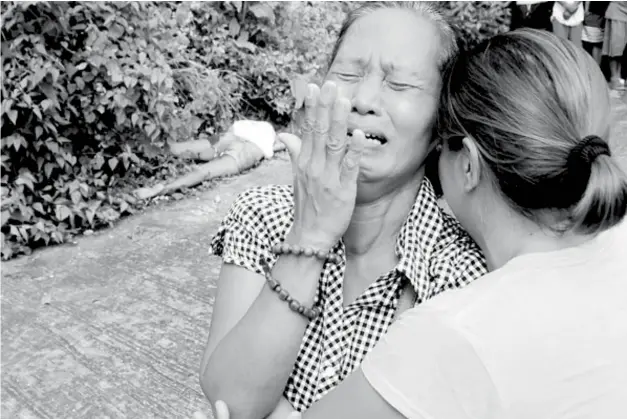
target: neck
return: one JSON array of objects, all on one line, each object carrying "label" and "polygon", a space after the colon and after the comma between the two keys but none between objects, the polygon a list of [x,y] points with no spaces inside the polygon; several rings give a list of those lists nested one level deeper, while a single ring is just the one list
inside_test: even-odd
[{"label": "neck", "polygon": [[508,208],[495,209],[496,205],[489,213],[489,219],[482,219],[479,223],[482,231],[473,237],[484,253],[490,271],[500,268],[512,259],[525,254],[556,251],[579,245],[588,241],[592,237],[571,232],[557,233],[530,220]]},{"label": "neck", "polygon": [[349,226],[343,237],[347,255],[358,256],[366,254],[373,250],[384,248],[394,249],[396,237],[407,217],[414,203],[422,181],[422,172],[391,193],[380,197],[372,202],[356,204]]}]

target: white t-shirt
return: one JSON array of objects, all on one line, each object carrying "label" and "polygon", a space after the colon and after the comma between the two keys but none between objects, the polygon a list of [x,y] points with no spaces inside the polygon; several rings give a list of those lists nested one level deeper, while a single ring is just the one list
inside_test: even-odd
[{"label": "white t-shirt", "polygon": [[361,365],[363,372],[374,389],[389,403],[408,418],[423,419],[558,419],[565,418],[615,419],[627,417],[627,221],[621,226],[607,231],[584,245],[559,251],[524,255],[462,289],[448,291],[402,314]]}]

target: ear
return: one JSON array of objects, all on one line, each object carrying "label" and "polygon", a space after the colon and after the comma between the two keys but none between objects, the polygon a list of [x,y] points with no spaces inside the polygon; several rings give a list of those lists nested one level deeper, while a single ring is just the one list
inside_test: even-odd
[{"label": "ear", "polygon": [[475,142],[468,137],[464,137],[462,141],[462,148],[460,151],[460,159],[463,171],[463,187],[466,192],[470,192],[477,188],[481,179],[481,159],[479,150]]}]

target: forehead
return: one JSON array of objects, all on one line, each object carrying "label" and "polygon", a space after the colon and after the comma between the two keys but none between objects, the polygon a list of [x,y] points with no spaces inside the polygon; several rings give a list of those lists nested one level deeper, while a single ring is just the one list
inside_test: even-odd
[{"label": "forehead", "polygon": [[437,28],[435,24],[426,18],[410,10],[384,9],[375,11],[357,19],[347,32],[336,57],[336,61],[343,62],[352,61],[361,62],[374,60],[388,64],[396,68],[413,72],[426,72],[437,71],[439,52],[441,48]]}]

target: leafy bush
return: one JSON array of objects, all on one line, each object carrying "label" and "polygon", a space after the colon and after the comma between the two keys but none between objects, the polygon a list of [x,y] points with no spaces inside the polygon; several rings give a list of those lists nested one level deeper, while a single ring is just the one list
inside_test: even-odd
[{"label": "leafy bush", "polygon": [[[50,2],[28,3],[2,2],[2,9],[2,258],[6,259],[37,246],[64,242],[79,232],[110,224],[136,207],[136,201],[125,191],[139,179],[163,171],[163,151],[169,142],[211,136],[226,129],[235,118],[246,116],[284,124],[289,121],[291,102],[289,82],[294,73],[317,71],[324,59],[324,54],[311,55],[325,50],[341,17],[341,6],[266,2],[159,3],[155,2]],[[300,27],[298,36],[291,35],[293,18],[319,28]],[[315,42],[320,48],[307,48]],[[338,20],[328,24],[329,16]]]},{"label": "leafy bush", "polygon": [[510,12],[508,6],[508,2],[481,2],[475,1],[469,2],[457,1],[455,2],[442,2],[440,4],[445,14],[450,17],[456,26],[458,33],[464,47],[471,47],[499,33],[505,32],[509,30],[510,22]]},{"label": "leafy bush", "polygon": [[[126,192],[149,177],[174,175],[183,163],[166,159],[168,143],[201,137],[210,138],[226,129],[235,118],[245,117],[266,120],[282,126],[290,121],[292,102],[289,83],[297,73],[313,79],[323,74],[332,45],[347,10],[358,6],[360,2],[224,2],[2,2],[2,76],[1,105],[2,259],[7,259],[41,245],[60,243],[85,230],[109,225],[140,205]],[[442,6],[457,20],[464,37],[471,43],[504,29],[507,9],[499,3],[456,2]]]}]

